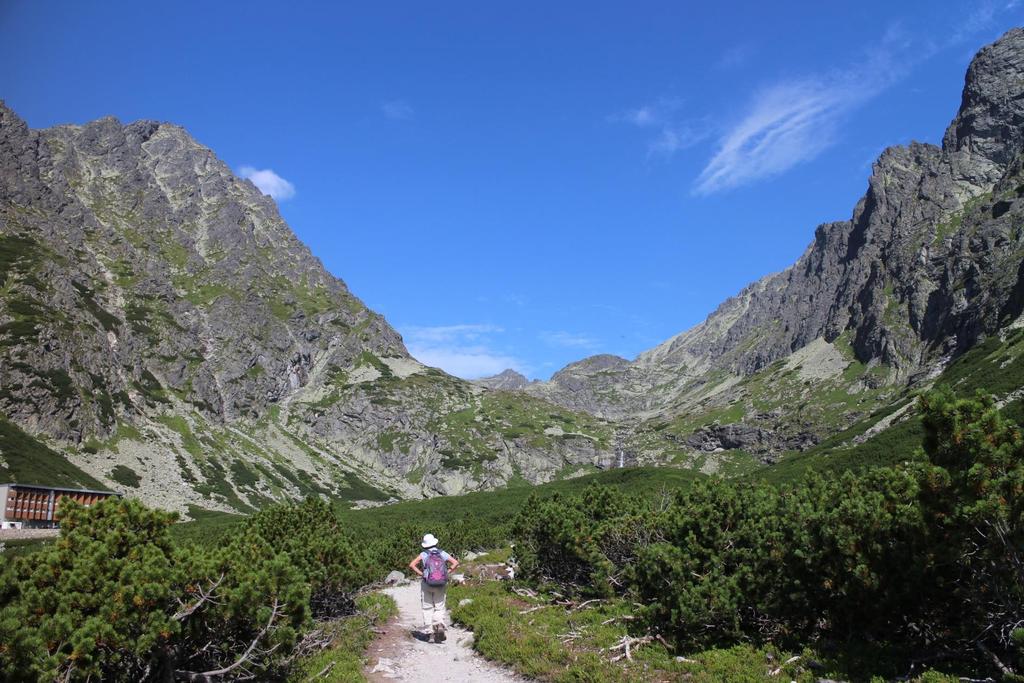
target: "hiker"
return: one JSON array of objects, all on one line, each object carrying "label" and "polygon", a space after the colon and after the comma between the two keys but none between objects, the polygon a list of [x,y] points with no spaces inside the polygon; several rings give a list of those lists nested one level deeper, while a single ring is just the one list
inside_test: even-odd
[{"label": "hiker", "polygon": [[433,535],[428,533],[423,537],[421,545],[424,550],[415,557],[409,564],[410,569],[421,577],[421,602],[425,629],[432,629],[435,641],[439,643],[445,641],[445,608],[448,573],[459,566],[458,560],[438,548],[438,541]]}]

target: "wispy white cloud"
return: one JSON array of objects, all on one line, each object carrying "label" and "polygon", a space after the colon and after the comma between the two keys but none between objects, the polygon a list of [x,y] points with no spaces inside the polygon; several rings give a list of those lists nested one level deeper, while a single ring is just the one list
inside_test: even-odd
[{"label": "wispy white cloud", "polygon": [[692,147],[706,139],[712,134],[711,127],[705,124],[697,125],[690,123],[662,126],[659,135],[648,142],[648,156],[660,156],[670,158],[680,151]]},{"label": "wispy white cloud", "polygon": [[510,368],[527,375],[529,369],[522,361],[511,354],[496,348],[495,336],[505,331],[499,326],[483,324],[461,324],[443,326],[409,326],[400,328],[410,354],[419,361],[429,366],[438,367],[453,375],[467,379],[473,379],[496,374]]},{"label": "wispy white cloud", "polygon": [[841,122],[857,108],[903,78],[917,65],[944,49],[955,47],[1000,27],[1007,19],[1006,15],[1020,6],[1022,0],[983,0],[969,4],[971,10],[951,18],[946,42],[936,42],[933,32],[912,34],[898,24],[891,24],[879,42],[864,52],[861,60],[843,69],[798,79],[785,80],[761,88],[752,98],[744,116],[720,135],[717,149],[694,183],[693,192],[705,195],[729,189],[777,175],[815,158],[838,140]]},{"label": "wispy white cloud", "polygon": [[395,100],[382,103],[381,110],[384,116],[391,120],[401,121],[414,119],[415,113],[414,109],[405,100]]},{"label": "wispy white cloud", "polygon": [[704,139],[711,133],[710,129],[706,124],[699,122],[677,120],[676,112],[683,106],[682,100],[672,97],[662,97],[653,102],[609,116],[608,121],[615,123],[626,123],[638,128],[656,131],[655,136],[648,141],[648,156],[672,157],[677,152],[692,146]]},{"label": "wispy white cloud", "polygon": [[540,334],[541,340],[552,346],[589,350],[593,350],[599,346],[599,342],[592,337],[586,335],[573,333],[565,331],[545,331]]},{"label": "wispy white cloud", "polygon": [[409,350],[412,356],[427,366],[440,368],[452,375],[466,379],[475,379],[494,375],[510,368],[524,374],[526,372],[522,363],[514,357],[494,353],[486,347],[428,348],[418,348],[410,345]]},{"label": "wispy white cloud", "polygon": [[607,120],[612,123],[624,123],[643,128],[660,126],[670,122],[673,116],[683,105],[683,100],[677,97],[663,96],[653,101],[635,108],[628,109],[608,116]]},{"label": "wispy white cloud", "polygon": [[892,26],[880,44],[866,52],[861,62],[844,70],[772,84],[757,91],[743,118],[721,135],[716,151],[695,182],[694,193],[707,195],[777,175],[815,158],[836,141],[840,123],[850,112],[904,76],[915,62],[928,57],[926,48],[915,44],[896,26]]},{"label": "wispy white cloud", "polygon": [[260,191],[278,201],[282,201],[292,198],[295,194],[295,188],[293,184],[280,176],[271,169],[259,169],[249,166],[242,166],[239,170],[239,175],[244,178],[249,179]]},{"label": "wispy white cloud", "polygon": [[718,150],[702,171],[696,182],[696,194],[707,194],[731,188],[781,173],[801,163],[815,158],[835,141],[836,125],[849,109],[865,99],[867,93],[856,87],[843,87],[812,80],[800,82],[780,83],[765,89],[757,95],[747,115],[721,138]]}]

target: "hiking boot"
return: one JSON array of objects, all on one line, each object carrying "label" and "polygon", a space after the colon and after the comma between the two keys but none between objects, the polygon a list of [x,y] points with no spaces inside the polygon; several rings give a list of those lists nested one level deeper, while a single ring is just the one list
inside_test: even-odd
[{"label": "hiking boot", "polygon": [[445,642],[446,638],[445,627],[442,623],[437,623],[433,625],[433,629],[434,641],[437,643]]}]

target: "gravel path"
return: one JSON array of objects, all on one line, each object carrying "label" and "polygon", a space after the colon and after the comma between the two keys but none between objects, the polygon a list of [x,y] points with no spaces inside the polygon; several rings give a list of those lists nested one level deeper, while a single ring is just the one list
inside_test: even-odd
[{"label": "gravel path", "polygon": [[0,541],[8,541],[47,538],[56,538],[59,534],[59,529],[2,529],[0,532]]},{"label": "gravel path", "polygon": [[447,640],[440,644],[425,641],[421,633],[422,619],[419,582],[412,582],[388,588],[382,591],[395,599],[399,612],[397,618],[388,624],[383,634],[371,647],[368,653],[371,659],[366,671],[368,680],[377,682],[390,681],[423,681],[427,680],[475,683],[498,683],[523,681],[523,679],[482,658],[471,649],[474,634],[458,626],[448,625]]}]

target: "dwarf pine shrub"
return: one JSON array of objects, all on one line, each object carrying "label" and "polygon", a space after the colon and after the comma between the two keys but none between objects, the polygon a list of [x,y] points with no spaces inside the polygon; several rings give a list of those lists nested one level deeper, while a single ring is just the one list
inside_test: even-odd
[{"label": "dwarf pine shrub", "polygon": [[988,666],[1020,665],[1020,647],[1024,642],[1024,444],[1020,428],[1002,416],[989,396],[959,399],[945,388],[919,399],[926,433],[923,458],[901,468],[878,468],[859,474],[812,476],[786,489],[759,483],[707,479],[677,493],[666,505],[628,499],[596,484],[576,497],[531,498],[512,525],[517,555],[526,577],[559,583],[569,590],[595,594],[622,593],[643,604],[641,625],[690,649],[749,640],[796,645],[820,638],[871,641],[979,658]]},{"label": "dwarf pine shrub", "polygon": [[314,614],[333,615],[350,606],[353,592],[370,581],[369,567],[360,547],[343,531],[327,505],[314,499],[297,506],[274,506],[252,517],[230,538],[215,547],[173,545],[167,531],[176,516],[145,508],[139,501],[110,498],[88,509],[71,502],[61,503],[62,534],[53,547],[16,560],[3,569],[0,586],[0,676],[5,680],[88,680],[121,681],[166,680],[225,670],[236,677],[266,678],[289,663],[291,650]]}]

